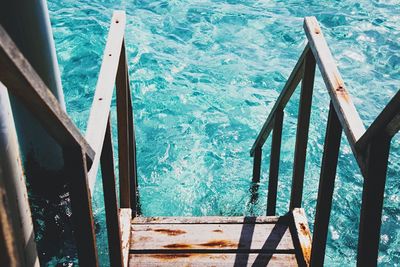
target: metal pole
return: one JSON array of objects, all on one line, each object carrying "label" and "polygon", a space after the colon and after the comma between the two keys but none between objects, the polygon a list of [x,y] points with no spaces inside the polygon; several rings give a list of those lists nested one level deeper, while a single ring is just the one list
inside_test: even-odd
[{"label": "metal pole", "polygon": [[[0,11],[0,22],[7,32],[42,79],[59,101],[61,105],[65,108],[64,98],[61,83],[54,43],[46,1],[42,0],[37,1],[21,0],[9,0],[4,2]],[[29,112],[12,97],[10,97],[22,153],[26,160],[28,154],[43,168],[51,170],[59,170],[63,165],[61,149],[47,133],[43,129],[36,120]]]},{"label": "metal pole", "polygon": [[[30,201],[36,202],[35,206],[41,206],[41,213],[33,212],[33,218],[37,220],[39,218],[45,221],[45,228],[40,227],[34,231],[41,231],[38,247],[46,253],[40,253],[41,257],[51,257],[53,253],[58,253],[57,244],[63,244],[66,240],[60,243],[60,239],[68,239],[67,235],[71,226],[69,221],[71,217],[68,193],[66,185],[69,178],[65,175],[63,153],[62,148],[50,137],[39,123],[16,98],[10,95],[10,101],[16,128],[26,179],[29,185]],[[0,9],[0,23],[10,36],[65,110],[64,99],[51,27],[46,0],[4,0]],[[0,150],[0,156],[13,159],[18,148],[11,150]],[[13,179],[19,179],[18,173],[21,167],[12,165],[9,170],[13,172]],[[6,111],[0,110],[0,116],[7,116]],[[32,233],[32,242],[34,242]]]},{"label": "metal pole", "polygon": [[39,261],[37,255],[36,244],[34,240],[34,233],[31,212],[29,205],[25,180],[21,163],[16,132],[7,90],[0,81],[0,181],[4,186],[6,193],[11,223],[13,228],[16,249],[19,257],[18,262],[23,266],[39,266]]}]

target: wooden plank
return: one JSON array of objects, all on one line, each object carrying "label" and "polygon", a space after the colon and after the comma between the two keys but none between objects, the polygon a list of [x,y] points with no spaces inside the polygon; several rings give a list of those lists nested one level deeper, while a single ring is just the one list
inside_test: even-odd
[{"label": "wooden plank", "polygon": [[371,140],[370,146],[367,152],[368,153],[366,163],[366,173],[364,177],[359,232],[358,247],[357,266],[376,266],[377,262],[380,236],[381,219],[386,178],[388,161],[390,148],[391,138],[386,132],[381,132]]},{"label": "wooden plank", "polygon": [[272,124],[275,114],[275,113],[278,108],[283,110],[293,93],[300,81],[302,77],[303,71],[302,72],[303,66],[303,61],[306,55],[310,48],[308,44],[307,44],[295,66],[288,79],[284,87],[270,112],[268,117],[261,130],[257,137],[256,141],[254,143],[250,152],[250,155],[253,156],[255,151],[255,147],[262,147],[269,135],[272,129]]},{"label": "wooden plank", "polygon": [[294,245],[296,249],[297,259],[299,266],[310,266],[310,262],[312,243],[312,238],[310,230],[307,219],[303,208],[296,208],[292,210],[293,225],[291,226],[292,235],[294,238]]},{"label": "wooden plank", "polygon": [[315,70],[316,62],[311,50],[309,50],[304,60],[304,72],[302,82],[298,115],[296,139],[294,156],[293,171],[292,185],[290,203],[290,210],[301,207],[303,188],[307,146],[310,118],[312,103],[312,96],[314,84]]},{"label": "wooden plank", "polygon": [[0,81],[6,86],[10,93],[16,96],[35,116],[52,137],[64,147],[71,146],[81,146],[90,165],[96,154],[59,104],[57,100],[20,51],[0,24]]},{"label": "wooden plank", "polygon": [[325,139],[323,156],[321,166],[321,172],[318,193],[315,218],[312,244],[311,261],[311,266],[323,266],[324,263],[327,235],[331,210],[332,198],[334,190],[334,186],[340,145],[341,140],[342,128],[332,103],[330,103],[330,106]]},{"label": "wooden plank", "polygon": [[304,27],[307,38],[320,70],[331,99],[350,145],[360,167],[363,172],[363,160],[357,152],[355,146],[357,142],[365,132],[365,128],[363,123],[344,84],[335,62],[318,23],[315,17],[306,17],[304,21]]},{"label": "wooden plank", "polygon": [[284,113],[282,109],[277,109],[274,120],[273,133],[271,149],[270,163],[269,174],[268,193],[267,202],[267,216],[271,216],[275,215],[276,209],[277,189],[278,185],[279,167],[280,156],[281,144],[282,130]]},{"label": "wooden plank", "polygon": [[131,226],[132,210],[129,208],[122,208],[124,209],[119,209],[120,225],[122,240],[121,244],[122,248],[123,256],[123,265],[121,266],[128,266],[129,254],[130,243],[131,231]]},{"label": "wooden plank", "polygon": [[273,224],[278,222],[283,223],[287,223],[289,219],[287,216],[271,216],[249,217],[238,216],[226,217],[213,216],[191,217],[139,217],[132,218],[132,224],[241,224],[266,223]]},{"label": "wooden plank", "polygon": [[188,250],[211,251],[231,251],[235,250],[244,251],[256,250],[271,251],[281,250],[291,253],[294,249],[291,234],[288,226],[283,224],[189,224],[139,225],[133,224],[132,227],[130,253],[137,253],[137,251],[149,250],[154,251],[159,250],[163,251],[180,250],[184,251]]},{"label": "wooden plank", "polygon": [[114,11],[108,36],[103,56],[102,64],[100,70],[89,118],[86,133],[86,138],[91,146],[92,146],[97,155],[94,160],[93,165],[89,173],[89,181],[90,189],[93,190],[97,173],[104,138],[107,126],[108,116],[110,109],[111,102],[117,71],[120,54],[125,28],[125,13],[122,11]]},{"label": "wooden plank", "polygon": [[116,188],[116,184],[114,170],[114,159],[111,124],[109,115],[101,156],[101,164],[103,188],[104,201],[106,220],[108,242],[110,265],[113,266],[123,266],[122,237],[120,223],[120,218],[118,210],[118,206]]},{"label": "wooden plank", "polygon": [[[131,208],[131,201],[130,182],[132,178],[131,169],[130,164],[131,166],[130,146],[132,146],[132,142],[129,138],[128,119],[128,100],[129,94],[127,82],[128,82],[126,64],[126,59],[125,50],[122,48],[118,68],[116,82],[117,119],[118,133],[119,178],[120,198],[120,204],[121,208]],[[124,40],[121,45],[124,47]]]},{"label": "wooden plank", "polygon": [[260,181],[261,166],[262,158],[262,148],[260,147],[256,147],[254,156],[253,169],[253,175],[252,182],[255,183],[259,183]]},{"label": "wooden plank", "polygon": [[291,254],[269,254],[261,253],[239,254],[210,254],[183,253],[179,254],[131,254],[129,267],[144,266],[168,266],[172,267],[179,266],[190,266],[194,267],[213,266],[230,267],[235,266],[239,267],[248,266],[258,267],[265,266],[274,266],[281,267],[298,266],[297,264],[295,255]]},{"label": "wooden plank", "polygon": [[64,149],[65,170],[69,170],[68,177],[70,177],[69,185],[70,198],[72,210],[72,217],[74,238],[78,253],[79,266],[98,266],[98,257],[96,243],[96,239],[94,227],[94,221],[91,200],[91,195],[88,182],[87,175],[86,159],[80,147],[71,147],[68,149]]},{"label": "wooden plank", "polygon": [[394,135],[399,131],[400,125],[400,117],[399,119],[400,111],[400,89],[382,111],[367,130],[364,135],[360,138],[356,144],[356,148],[360,151],[364,151],[367,147],[370,141],[378,134],[384,131],[386,131],[390,137]]}]

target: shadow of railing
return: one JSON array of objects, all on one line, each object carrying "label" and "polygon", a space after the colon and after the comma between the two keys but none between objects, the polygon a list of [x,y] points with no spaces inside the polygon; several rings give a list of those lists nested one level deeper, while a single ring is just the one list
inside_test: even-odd
[{"label": "shadow of railing", "polygon": [[276,251],[285,233],[289,228],[289,226],[283,227],[287,222],[287,218],[281,216],[274,224],[274,226],[269,235],[266,239],[263,245],[260,249],[252,249],[251,245],[253,240],[254,231],[256,226],[256,217],[245,217],[244,219],[238,246],[238,251],[235,258],[234,267],[248,266],[250,254],[255,253],[259,253],[258,254],[251,266],[267,266],[271,259],[273,255]]}]

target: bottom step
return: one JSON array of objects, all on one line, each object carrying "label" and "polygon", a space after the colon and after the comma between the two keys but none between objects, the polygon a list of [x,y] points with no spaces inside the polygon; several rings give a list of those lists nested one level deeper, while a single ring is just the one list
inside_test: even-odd
[{"label": "bottom step", "polygon": [[295,254],[265,254],[259,253],[237,254],[200,254],[192,253],[190,254],[130,254],[130,266],[194,266],[198,267],[209,266],[274,266],[298,266]]},{"label": "bottom step", "polygon": [[311,237],[303,209],[295,209],[292,213],[279,217],[167,217],[163,218],[157,217],[137,217],[132,220],[130,245],[129,266],[258,266],[301,266],[308,265],[311,246]]}]

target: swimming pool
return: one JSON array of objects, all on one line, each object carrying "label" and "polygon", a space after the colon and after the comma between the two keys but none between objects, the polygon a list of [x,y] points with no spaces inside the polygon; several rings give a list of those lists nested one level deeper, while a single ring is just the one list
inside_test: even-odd
[{"label": "swimming pool", "polygon": [[[319,21],[347,86],[365,124],[369,125],[399,88],[400,72],[400,6],[397,0],[377,1],[304,1],[296,0],[274,1],[220,1],[216,0],[190,1],[99,1],[63,1],[49,0],[49,6],[68,112],[81,130],[85,130],[112,11],[116,9],[127,10],[126,42],[127,46],[136,125],[139,189],[143,215],[183,216],[265,214],[268,156],[264,158],[259,200],[253,208],[249,204],[252,160],[249,156],[249,150],[305,44],[302,20],[304,16],[315,15]],[[346,265],[355,261],[357,244],[362,178],[345,138],[342,142],[329,231],[326,262],[328,266]],[[385,198],[379,264],[392,266],[400,262],[400,186],[398,179],[400,172],[400,138],[393,139]],[[312,227],[329,98],[320,76],[316,80],[310,130],[310,136],[306,167],[304,199],[303,203]],[[280,171],[277,210],[281,215],[288,210],[296,125],[298,94],[286,107]],[[99,243],[104,244],[106,239],[100,182],[95,197]],[[101,245],[102,264],[107,265],[107,246]],[[66,260],[64,254],[54,261]],[[263,150],[269,151],[270,141]]]}]

